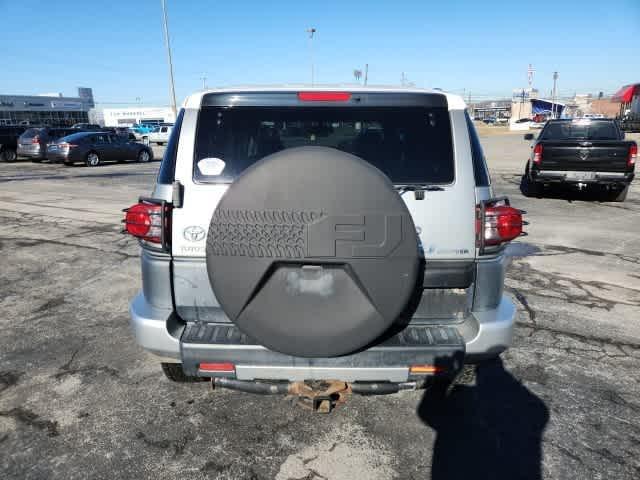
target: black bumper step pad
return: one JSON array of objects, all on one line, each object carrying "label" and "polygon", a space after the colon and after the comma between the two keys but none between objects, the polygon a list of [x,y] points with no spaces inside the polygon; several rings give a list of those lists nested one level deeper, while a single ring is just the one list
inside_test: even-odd
[{"label": "black bumper step pad", "polygon": [[187,324],[181,338],[181,353],[184,371],[190,375],[197,375],[199,363],[229,362],[240,365],[297,366],[335,367],[384,367],[407,366],[420,364],[441,366],[448,370],[456,370],[462,367],[465,351],[465,342],[455,327],[423,325],[409,326],[397,334],[376,345],[349,355],[326,358],[308,358],[291,356],[267,349],[240,331],[235,325],[195,322]]}]

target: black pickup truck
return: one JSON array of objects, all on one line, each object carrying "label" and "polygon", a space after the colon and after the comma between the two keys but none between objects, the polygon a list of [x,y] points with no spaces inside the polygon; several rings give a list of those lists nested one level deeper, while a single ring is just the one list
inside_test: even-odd
[{"label": "black pickup truck", "polygon": [[17,145],[18,137],[28,128],[23,126],[0,126],[0,161],[5,162],[11,162],[17,160]]},{"label": "black pickup truck", "polygon": [[[527,163],[523,179],[523,193],[528,196],[541,196],[545,188],[551,185],[557,185],[580,189],[591,188],[599,188],[612,201],[623,202],[626,198],[630,184],[634,177],[634,169],[637,156],[637,144],[633,141],[626,141],[617,121],[609,119],[560,119],[549,121],[532,144],[531,154]],[[534,140],[533,134],[525,134],[525,140]]]}]

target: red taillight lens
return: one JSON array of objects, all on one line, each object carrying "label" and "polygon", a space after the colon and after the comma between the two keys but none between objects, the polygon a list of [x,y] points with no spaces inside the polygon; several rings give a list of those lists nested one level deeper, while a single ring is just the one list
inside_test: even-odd
[{"label": "red taillight lens", "polygon": [[637,143],[636,145],[635,143],[630,146],[629,151],[627,165],[631,167],[631,166],[635,165],[637,158],[638,150]]},{"label": "red taillight lens", "polygon": [[533,158],[533,162],[537,164],[541,163],[543,151],[543,146],[540,144],[536,144],[538,145],[535,145],[533,153],[534,153]]},{"label": "red taillight lens", "polygon": [[124,223],[126,232],[138,238],[155,243],[162,243],[162,208],[164,208],[160,205],[144,203],[139,203],[126,210]]},{"label": "red taillight lens", "polygon": [[38,144],[40,140],[38,135],[37,135],[33,137],[31,141],[32,144]]},{"label": "red taillight lens", "polygon": [[502,205],[500,206],[486,206],[484,213],[484,226],[480,219],[476,223],[476,232],[478,236],[482,235],[484,245],[488,246],[497,245],[514,239],[522,234],[523,220],[521,211],[510,206]]},{"label": "red taillight lens", "polygon": [[351,93],[347,92],[298,92],[298,99],[301,101],[320,101],[335,102],[348,101],[351,97]]}]

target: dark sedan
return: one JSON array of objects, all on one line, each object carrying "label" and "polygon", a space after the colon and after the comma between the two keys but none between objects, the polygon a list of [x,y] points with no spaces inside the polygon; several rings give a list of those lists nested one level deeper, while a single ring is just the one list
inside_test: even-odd
[{"label": "dark sedan", "polygon": [[63,162],[66,166],[81,162],[88,166],[94,167],[109,161],[122,161],[135,160],[139,162],[150,162],[153,158],[153,152],[149,147],[131,140],[127,137],[105,132],[83,132],[69,135],[48,146],[47,155],[51,162]]}]

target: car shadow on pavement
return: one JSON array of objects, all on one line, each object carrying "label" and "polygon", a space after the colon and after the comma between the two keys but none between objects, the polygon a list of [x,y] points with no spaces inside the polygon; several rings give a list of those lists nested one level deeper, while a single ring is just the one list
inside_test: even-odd
[{"label": "car shadow on pavement", "polygon": [[531,479],[542,479],[542,436],[549,417],[549,410],[543,401],[505,370],[501,358],[481,364],[476,367],[476,385],[456,385],[449,395],[445,396],[435,387],[426,391],[418,409],[418,414],[422,421],[434,429],[437,435],[432,458],[431,480],[483,479],[500,480]]}]

